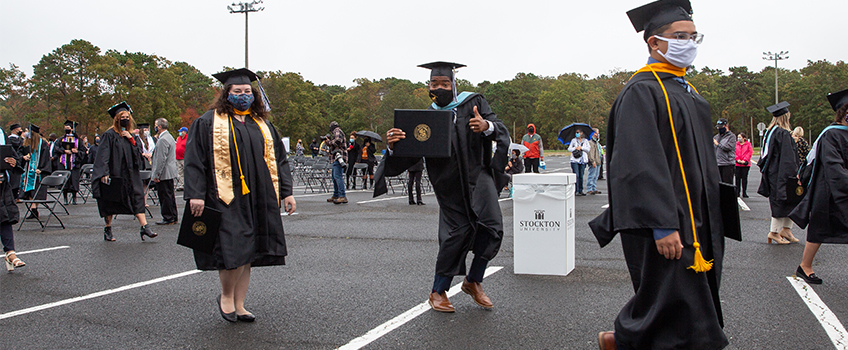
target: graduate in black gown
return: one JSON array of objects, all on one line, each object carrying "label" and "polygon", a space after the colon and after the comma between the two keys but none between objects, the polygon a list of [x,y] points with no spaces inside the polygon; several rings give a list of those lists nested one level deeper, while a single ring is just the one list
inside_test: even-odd
[{"label": "graduate in black gown", "polygon": [[688,0],[660,0],[630,11],[628,15],[637,32],[645,31],[644,38],[650,50],[648,65],[637,71],[614,101],[608,120],[607,147],[609,194],[609,208],[589,223],[601,247],[605,246],[619,233],[635,294],[626,304],[615,319],[613,332],[601,332],[598,337],[602,349],[682,349],[721,349],[729,343],[724,334],[721,307],[718,293],[724,252],[724,242],[719,193],[720,178],[712,138],[712,123],[709,103],[684,78],[686,70],[694,60],[701,39],[691,18],[691,6]]},{"label": "graduate in black gown", "polygon": [[[23,162],[22,167],[23,171],[20,178],[20,187],[21,199],[29,200],[34,199],[46,199],[46,188],[42,189],[37,194],[36,191],[42,177],[49,176],[52,171],[49,149],[49,142],[41,136],[39,126],[31,123],[29,137],[23,141],[24,148],[30,149],[22,157]],[[37,204],[31,204],[31,215],[25,219],[32,219],[38,216]]]},{"label": "graduate in black gown", "polygon": [[[22,136],[23,132],[20,124],[15,123],[9,127],[10,131],[6,140],[6,144],[11,146],[20,157],[23,146],[23,140]],[[9,171],[9,177],[8,181],[12,192],[13,198],[18,199],[19,197],[20,181],[23,170],[20,164]]]},{"label": "graduate in black gown", "polygon": [[185,178],[184,197],[189,203],[187,209],[195,216],[200,216],[206,207],[221,211],[221,222],[217,241],[212,255],[194,250],[196,267],[201,270],[218,270],[221,284],[221,294],[219,298],[219,310],[224,319],[231,322],[240,321],[253,322],[254,316],[244,308],[244,301],[249,284],[251,267],[284,265],[287,252],[281,216],[281,207],[290,215],[297,208],[292,192],[293,183],[285,149],[276,130],[269,120],[268,103],[261,88],[257,92],[250,84],[258,79],[253,72],[243,68],[213,75],[225,85],[212,109],[194,121],[189,129],[185,152]]},{"label": "graduate in black gown", "polygon": [[800,241],[791,233],[792,221],[787,217],[799,202],[788,196],[787,186],[796,182],[799,165],[799,161],[795,146],[795,142],[791,135],[791,127],[789,121],[791,114],[788,109],[789,103],[783,102],[766,108],[774,117],[764,135],[764,149],[758,163],[762,176],[757,193],[769,198],[771,213],[770,230],[767,237],[767,243],[788,244]]},{"label": "graduate in black gown", "polygon": [[81,172],[81,167],[85,162],[87,155],[87,150],[82,141],[75,132],[75,128],[79,123],[67,119],[64,124],[64,134],[58,139],[52,155],[57,159],[56,163],[58,167],[54,170],[66,170],[71,172],[71,176],[66,183],[62,191],[66,205],[68,202],[68,195],[71,194],[73,199],[72,202],[76,206],[76,197],[79,190],[79,183]]},{"label": "graduate in black gown", "polygon": [[140,225],[139,233],[143,242],[145,236],[152,238],[159,236],[149,228],[145,214],[143,186],[139,172],[142,166],[142,158],[140,145],[141,141],[130,133],[131,127],[135,123],[132,117],[132,109],[126,102],[122,102],[110,108],[108,112],[113,119],[113,125],[101,135],[101,148],[94,163],[92,178],[92,195],[96,198],[100,216],[104,218],[105,223],[104,232],[104,241],[115,241],[112,232],[112,216],[118,214],[124,214],[135,215]]},{"label": "graduate in black gown", "polygon": [[[0,243],[3,249],[6,268],[10,272],[16,268],[20,268],[26,265],[16,254],[15,250],[15,246],[13,225],[19,221],[19,209],[16,203],[16,199],[13,195],[12,187],[12,183],[10,175],[13,170],[21,170],[21,158],[13,144],[13,148],[12,157],[7,157],[0,160],[8,165],[11,169],[0,171]],[[0,145],[8,145],[7,139],[2,129],[0,129]],[[20,131],[20,127],[15,128],[14,125],[9,129]]]},{"label": "graduate in black gown", "polygon": [[822,284],[822,279],[816,276],[812,267],[813,260],[822,243],[848,244],[848,205],[844,205],[848,199],[848,89],[827,96],[835,114],[834,122],[820,134],[807,158],[808,166],[813,166],[812,175],[805,196],[788,216],[802,228],[807,227],[807,236],[801,263],[796,270],[796,275],[813,284]]},{"label": "graduate in black gown", "polygon": [[[498,199],[499,192],[510,179],[504,172],[510,140],[508,130],[492,111],[484,97],[480,94],[464,92],[457,95],[454,70],[465,65],[446,62],[435,62],[419,66],[431,69],[429,88],[433,103],[429,109],[454,111],[454,131],[451,135],[452,151],[451,158],[426,158],[426,165],[440,209],[439,231],[439,250],[436,262],[434,282],[429,301],[434,310],[442,312],[455,312],[446,294],[455,275],[467,275],[463,280],[462,290],[471,296],[477,304],[486,308],[492,308],[493,304],[483,291],[481,285],[487,263],[497,255],[503,236],[503,221]],[[390,156],[393,143],[405,138],[406,132],[393,127],[386,134],[389,151],[376,172],[374,197],[387,193],[385,177],[398,175],[417,163],[420,158]],[[470,269],[466,269],[466,256],[469,251],[475,253]],[[492,141],[497,142],[497,151],[492,155]]]}]

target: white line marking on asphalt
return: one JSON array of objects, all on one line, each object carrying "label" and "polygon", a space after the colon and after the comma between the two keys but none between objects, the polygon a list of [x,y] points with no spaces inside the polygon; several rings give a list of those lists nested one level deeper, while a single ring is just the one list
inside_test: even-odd
[{"label": "white line marking on asphalt", "polygon": [[[301,195],[294,195],[295,198],[313,197],[316,196],[324,196],[328,195],[332,196],[332,192],[324,192],[322,193],[303,194]],[[370,192],[369,190],[347,190],[346,193],[355,193]]]},{"label": "white line marking on asphalt", "polygon": [[57,302],[50,303],[16,311],[9,312],[4,314],[0,314],[0,320],[35,312],[64,305],[86,300],[108,295],[161,282],[194,274],[201,272],[200,270],[192,270],[176,274],[136,283],[113,289],[106,290],[78,297],[61,300]]},{"label": "white line marking on asphalt", "polygon": [[788,276],[787,278],[802,299],[807,305],[810,310],[819,321],[834,345],[838,349],[848,349],[848,344],[846,341],[846,330],[838,319],[807,283],[801,279],[793,276]]},{"label": "white line marking on asphalt", "polygon": [[602,209],[606,209],[609,208],[609,204],[606,204],[601,206]]},{"label": "white line marking on asphalt", "polygon": [[60,249],[64,249],[71,248],[68,246],[58,246],[56,247],[46,248],[28,251],[16,252],[16,255],[20,255],[34,253],[56,250]]},{"label": "white line marking on asphalt", "polygon": [[[409,197],[407,196],[399,196],[397,197],[391,197],[375,199],[362,201],[356,202],[356,204],[364,204],[368,203],[384,201],[400,199],[406,199]],[[423,195],[423,196],[427,196],[432,195],[432,193],[428,193]]]},{"label": "white line marking on asphalt", "polygon": [[738,204],[743,211],[750,211],[750,207],[745,203],[741,197],[737,197],[737,200]]},{"label": "white line marking on asphalt", "polygon": [[498,201],[501,202],[509,200],[512,200],[512,198],[510,197],[508,198],[499,199]]},{"label": "white line marking on asphalt", "polygon": [[[337,349],[339,350],[356,350],[361,348],[378,339],[411,320],[431,309],[427,300],[411,309],[371,330],[362,336],[352,340],[347,344]],[[461,291],[461,283],[458,283],[449,289],[446,294],[449,298],[455,295]],[[493,266],[487,268],[485,273],[484,278],[489,276],[502,269],[502,266]]]}]

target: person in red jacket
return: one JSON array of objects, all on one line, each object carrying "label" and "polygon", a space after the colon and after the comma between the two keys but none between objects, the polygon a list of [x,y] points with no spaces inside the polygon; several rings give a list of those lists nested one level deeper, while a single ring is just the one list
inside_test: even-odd
[{"label": "person in red jacket", "polygon": [[183,127],[179,129],[179,135],[176,141],[176,156],[178,172],[178,175],[175,182],[176,190],[181,191],[183,190],[184,166],[184,161],[185,147],[186,145],[188,128]]},{"label": "person in red jacket", "polygon": [[747,179],[751,164],[750,163],[753,151],[752,146],[746,134],[743,132],[739,134],[735,150],[735,176],[736,194],[738,198],[740,195],[740,189],[742,198],[748,198],[747,189],[748,180]]},{"label": "person in red jacket", "polygon": [[527,127],[527,134],[524,135],[522,139],[523,145],[529,149],[524,154],[524,167],[526,173],[539,173],[540,158],[543,161],[543,142],[541,136],[536,133],[536,128],[534,124],[530,123]]}]

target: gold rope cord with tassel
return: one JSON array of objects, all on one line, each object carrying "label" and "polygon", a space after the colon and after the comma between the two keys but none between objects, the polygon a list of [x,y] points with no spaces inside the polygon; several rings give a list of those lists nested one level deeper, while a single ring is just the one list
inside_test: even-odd
[{"label": "gold rope cord with tassel", "polygon": [[667,107],[671,129],[685,190],[693,233],[695,253],[693,265],[687,268],[692,269],[697,273],[709,271],[712,267],[714,260],[706,261],[700,250],[691,198],[684,168],[674,125],[670,103],[667,91],[657,73],[658,70],[662,72],[670,73],[680,77],[685,76],[685,69],[680,69],[669,64],[659,63],[657,64],[650,64],[636,72],[638,73],[650,71],[654,76],[660,85],[662,89]]},{"label": "gold rope cord with tassel", "polygon": [[240,154],[237,143],[235,135],[235,129],[232,121],[233,117],[229,117],[229,121],[231,129],[231,133],[233,140],[237,157],[237,160],[242,190],[242,196],[251,193],[247,186],[244,175],[242,170],[240,158]]},{"label": "gold rope cord with tassel", "polygon": [[[225,204],[229,205],[234,198],[233,170],[229,138],[234,143],[237,154],[236,160],[238,164],[240,179],[242,183],[242,195],[250,193],[242,174],[240,155],[236,141],[235,130],[232,121],[232,117],[215,112],[213,120],[212,133],[212,156],[214,176],[219,199]],[[279,181],[277,169],[276,156],[269,126],[260,120],[253,118],[262,132],[265,149],[264,160],[267,166],[277,197],[279,206]],[[242,115],[246,115],[250,112],[236,113]]]}]

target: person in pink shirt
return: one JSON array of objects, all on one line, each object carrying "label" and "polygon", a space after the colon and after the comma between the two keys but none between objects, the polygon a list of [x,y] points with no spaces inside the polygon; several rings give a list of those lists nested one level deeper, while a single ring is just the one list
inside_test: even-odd
[{"label": "person in pink shirt", "polygon": [[741,198],[748,198],[747,192],[748,174],[751,165],[750,162],[752,156],[753,150],[752,146],[746,134],[743,132],[738,134],[735,153],[735,176],[736,194],[739,198],[741,189]]}]

